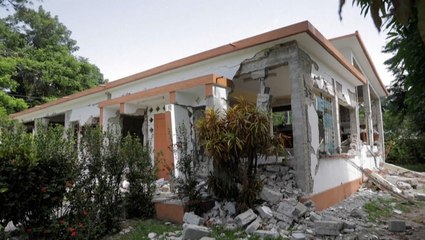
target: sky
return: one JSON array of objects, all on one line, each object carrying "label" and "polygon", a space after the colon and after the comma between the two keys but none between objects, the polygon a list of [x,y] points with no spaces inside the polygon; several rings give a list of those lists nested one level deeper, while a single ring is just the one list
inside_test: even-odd
[{"label": "sky", "polygon": [[338,13],[339,0],[299,0],[293,1],[283,0],[135,0],[44,0],[40,4],[53,15],[57,15],[59,19],[72,33],[71,37],[76,40],[80,50],[75,54],[88,58],[90,62],[98,66],[106,79],[112,81],[191,55],[246,38],[302,21],[309,20],[325,37],[330,38],[353,33],[358,30],[384,84],[388,85],[392,78],[383,63],[391,55],[381,53],[385,40],[386,35],[377,31],[370,16],[362,17],[359,8],[351,5],[351,1],[347,1],[343,9],[343,18],[341,22]]}]

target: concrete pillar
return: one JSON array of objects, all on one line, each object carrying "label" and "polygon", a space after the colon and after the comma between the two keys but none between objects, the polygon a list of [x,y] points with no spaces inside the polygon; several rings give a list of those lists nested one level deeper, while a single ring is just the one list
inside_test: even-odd
[{"label": "concrete pillar", "polygon": [[206,90],[206,95],[205,93],[206,101],[206,107],[208,108],[212,108],[220,111],[223,112],[227,109],[228,105],[227,101],[228,95],[230,90],[224,87],[217,86],[211,85],[207,85],[205,86]]},{"label": "concrete pillar", "polygon": [[365,121],[367,136],[367,144],[371,146],[373,146],[373,127],[372,114],[371,101],[369,84],[365,84],[367,85],[363,85],[362,90],[363,88],[363,95],[365,114]]},{"label": "concrete pillar", "polygon": [[379,147],[380,153],[382,157],[382,160],[385,161],[385,150],[384,133],[383,122],[382,111],[381,102],[380,98],[377,98],[375,102],[375,111],[377,122],[377,130],[379,134]]},{"label": "concrete pillar", "polygon": [[339,102],[338,95],[338,91],[336,81],[332,78],[334,93],[332,107],[333,124],[334,130],[334,146],[335,144],[336,153],[341,153],[341,140],[340,121]]},{"label": "concrete pillar", "polygon": [[[307,101],[309,93],[307,91],[305,84],[305,76],[311,76],[311,61],[308,61],[307,57],[300,54],[289,61],[289,78],[291,82],[291,88],[292,92],[291,97],[291,108],[293,120],[293,126],[292,124],[293,132],[294,154],[295,159],[296,181],[298,186],[307,193],[312,192],[313,186],[313,182],[311,174],[311,161],[310,157],[311,139],[309,135],[311,132],[308,120],[307,107]],[[302,50],[296,49],[299,53]]]}]

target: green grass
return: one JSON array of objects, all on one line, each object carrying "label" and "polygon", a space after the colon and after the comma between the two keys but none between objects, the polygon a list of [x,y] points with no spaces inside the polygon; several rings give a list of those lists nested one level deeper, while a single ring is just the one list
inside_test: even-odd
[{"label": "green grass", "polygon": [[181,230],[181,226],[172,224],[167,226],[164,222],[152,219],[147,219],[149,220],[141,220],[137,221],[134,225],[132,225],[134,229],[129,233],[125,235],[120,235],[113,238],[115,240],[148,240],[148,234],[152,232],[157,233],[157,236],[167,232],[173,232],[179,230]]},{"label": "green grass", "polygon": [[373,222],[377,222],[381,220],[381,219],[385,219],[390,217],[394,214],[393,210],[395,209],[399,210],[403,212],[408,212],[412,206],[407,203],[403,202],[399,200],[391,197],[392,198],[379,198],[370,202],[366,203],[363,207],[365,211],[368,215],[368,219]]}]

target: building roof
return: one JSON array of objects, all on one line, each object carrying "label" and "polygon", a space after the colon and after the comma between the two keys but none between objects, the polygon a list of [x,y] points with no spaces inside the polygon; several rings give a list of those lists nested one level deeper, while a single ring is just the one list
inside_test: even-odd
[{"label": "building roof", "polygon": [[[102,92],[137,81],[169,71],[220,56],[262,44],[285,38],[299,34],[306,33],[318,43],[358,80],[363,83],[367,83],[366,77],[349,62],[337,48],[327,39],[308,21],[305,21],[274,30],[238,41],[231,43],[206,51],[187,57],[134,74],[109,83],[104,84],[49,102],[11,115],[12,119],[26,114],[39,111],[46,108],[74,100],[83,97]],[[368,56],[368,59],[372,66],[372,62]],[[363,46],[363,42],[359,43]],[[381,86],[385,89],[383,85]]]}]

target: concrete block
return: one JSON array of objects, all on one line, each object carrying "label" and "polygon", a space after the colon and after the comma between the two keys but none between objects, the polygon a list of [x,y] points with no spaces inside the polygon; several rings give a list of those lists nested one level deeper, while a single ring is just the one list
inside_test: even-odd
[{"label": "concrete block", "polygon": [[203,237],[199,240],[217,240],[215,238],[211,237]]},{"label": "concrete block", "polygon": [[308,209],[305,205],[299,202],[298,202],[292,214],[296,217],[299,218],[305,215]]},{"label": "concrete block", "polygon": [[183,219],[184,223],[196,225],[202,225],[204,221],[205,220],[201,217],[197,215],[192,212],[186,212],[183,217]]},{"label": "concrete block", "polygon": [[260,193],[260,198],[265,201],[273,204],[278,202],[279,201],[280,201],[283,196],[283,194],[277,191],[275,191],[266,187],[263,187],[262,191]]},{"label": "concrete block", "polygon": [[223,211],[224,209],[228,214],[232,216],[236,214],[236,207],[234,202],[226,202],[223,207]]},{"label": "concrete block", "polygon": [[412,186],[408,183],[400,181],[399,180],[396,184],[397,187],[402,190],[411,190],[412,188]]},{"label": "concrete block", "polygon": [[310,212],[310,220],[313,222],[317,221],[322,219],[322,217],[318,214],[314,212]]},{"label": "concrete block", "polygon": [[273,217],[273,213],[271,209],[269,207],[265,206],[258,206],[256,209],[259,214],[261,218],[266,219],[274,218]]},{"label": "concrete block", "polygon": [[245,232],[249,234],[251,234],[259,228],[260,224],[260,220],[258,218],[255,220],[246,227]]},{"label": "concrete block", "polygon": [[263,239],[265,238],[274,239],[278,239],[280,235],[279,234],[275,229],[273,229],[269,231],[267,230],[258,230],[253,233],[254,235],[258,236]]},{"label": "concrete block", "polygon": [[182,235],[182,239],[200,239],[200,238],[208,236],[211,230],[208,228],[203,226],[199,226],[190,224],[185,224],[183,228]]},{"label": "concrete block", "polygon": [[295,209],[294,205],[286,201],[283,201],[279,203],[277,210],[278,213],[281,213],[287,216],[292,218],[293,217],[293,213]]},{"label": "concrete block", "polygon": [[236,223],[239,227],[243,227],[247,225],[253,221],[257,218],[257,215],[252,211],[254,210],[250,209],[242,213],[235,217],[235,221]]},{"label": "concrete block", "polygon": [[343,224],[343,228],[346,229],[354,229],[356,228],[356,224],[353,222],[348,221],[344,221]]},{"label": "concrete block", "polygon": [[342,222],[336,221],[316,221],[315,224],[315,231],[316,235],[326,235],[337,236],[339,235],[343,225]]},{"label": "concrete block", "polygon": [[293,220],[293,218],[282,213],[275,212],[274,214],[273,212],[274,217],[279,220],[285,222],[289,224],[292,224]]},{"label": "concrete block", "polygon": [[306,238],[305,234],[301,232],[293,232],[291,238],[291,240],[305,240]]},{"label": "concrete block", "polygon": [[392,232],[404,232],[406,230],[406,226],[405,221],[401,220],[389,220],[388,223],[388,230]]},{"label": "concrete block", "polygon": [[266,167],[266,171],[269,172],[273,172],[275,173],[280,171],[280,166],[274,165],[267,165]]},{"label": "concrete block", "polygon": [[421,201],[425,201],[425,193],[415,193],[415,197],[416,199]]}]

